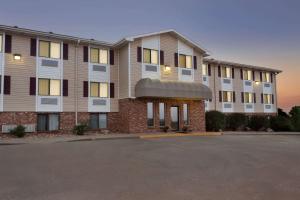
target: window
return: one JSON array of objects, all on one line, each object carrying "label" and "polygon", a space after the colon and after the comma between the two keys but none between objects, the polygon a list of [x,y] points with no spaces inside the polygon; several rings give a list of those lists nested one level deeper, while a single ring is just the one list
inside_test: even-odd
[{"label": "window", "polygon": [[4,36],[0,35],[0,52],[2,52],[3,46],[2,48],[3,44],[3,37]]},{"label": "window", "polygon": [[253,96],[254,98],[253,93],[245,92],[244,95],[244,103],[251,103],[255,102],[252,100],[254,100]]},{"label": "window", "polygon": [[208,65],[206,64],[202,64],[202,74],[203,76],[207,76],[208,74]]},{"label": "window", "polygon": [[262,72],[262,80],[263,82],[267,82],[270,83],[271,81],[271,76],[269,72]]},{"label": "window", "polygon": [[163,103],[159,103],[159,122],[160,126],[165,126],[165,104]]},{"label": "window", "polygon": [[96,97],[107,98],[108,96],[108,83],[91,82],[90,85],[90,96],[92,97]]},{"label": "window", "polygon": [[60,96],[60,91],[61,89],[60,84],[60,80],[43,79],[39,79],[38,81],[39,95],[42,96]]},{"label": "window", "polygon": [[231,70],[233,70],[229,67],[222,67],[222,77],[225,78],[231,78],[232,77]]},{"label": "window", "polygon": [[223,102],[233,102],[233,92],[229,91],[223,91]]},{"label": "window", "polygon": [[90,48],[90,62],[93,63],[108,64],[108,50],[95,48]]},{"label": "window", "polygon": [[37,119],[37,130],[40,131],[52,131],[59,130],[59,115],[57,114],[38,114]]},{"label": "window", "polygon": [[39,41],[39,55],[40,57],[44,57],[58,59],[60,58],[60,43],[51,42],[47,41]]},{"label": "window", "polygon": [[264,94],[264,99],[263,97],[264,104],[272,104],[272,95],[270,94]]},{"label": "window", "polygon": [[90,115],[90,121],[89,125],[91,129],[103,129],[107,128],[107,114],[105,113],[93,113],[91,114]]},{"label": "window", "polygon": [[192,68],[192,56],[191,56],[180,54],[179,57],[179,66],[181,67],[188,68]]},{"label": "window", "polygon": [[153,108],[153,104],[152,102],[148,102],[147,105],[147,126],[150,127],[154,126],[154,115]]},{"label": "window", "polygon": [[188,125],[189,123],[188,108],[188,104],[183,104],[183,111],[184,125]]},{"label": "window", "polygon": [[144,63],[154,64],[158,64],[158,52],[157,50],[149,49],[144,48],[143,51]]},{"label": "window", "polygon": [[246,80],[252,80],[252,71],[250,70],[243,70],[243,79]]}]

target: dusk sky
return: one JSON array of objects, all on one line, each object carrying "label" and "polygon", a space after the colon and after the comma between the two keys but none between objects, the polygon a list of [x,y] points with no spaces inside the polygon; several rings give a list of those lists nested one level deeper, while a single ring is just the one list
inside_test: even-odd
[{"label": "dusk sky", "polygon": [[300,105],[300,0],[294,0],[219,0],[196,1],[190,0],[172,0],[168,1],[158,0],[145,1],[139,0],[86,1],[82,0],[36,0],[1,0],[0,15],[0,25],[15,25],[22,27],[88,38],[113,42],[126,36],[172,28],[198,43],[210,52],[213,58],[267,67],[271,67],[283,70],[283,73],[278,76],[278,88],[279,106],[287,110],[294,105]]}]

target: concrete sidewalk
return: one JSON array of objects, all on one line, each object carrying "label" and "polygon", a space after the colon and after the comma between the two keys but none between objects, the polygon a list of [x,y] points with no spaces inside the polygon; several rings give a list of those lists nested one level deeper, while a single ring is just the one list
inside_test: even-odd
[{"label": "concrete sidewalk", "polygon": [[0,145],[10,145],[31,144],[52,143],[67,142],[86,141],[114,139],[147,139],[160,138],[175,137],[198,136],[219,136],[223,134],[220,132],[205,132],[183,133],[175,133],[169,132],[171,133],[150,133],[130,134],[126,134],[122,133],[118,134],[89,134],[80,136],[76,135],[69,134],[63,135],[59,135],[51,137],[30,137],[32,136],[21,138],[4,138],[0,139]]},{"label": "concrete sidewalk", "polygon": [[115,134],[89,134],[81,136],[69,134],[53,136],[51,137],[38,137],[31,136],[23,138],[0,138],[0,145],[12,145],[29,144],[54,143],[67,142],[86,141],[101,140],[124,139],[146,139],[165,138],[176,137],[199,136],[205,136],[238,135],[295,135],[299,135],[300,137],[300,132],[247,132],[235,131],[237,132],[229,131],[223,132],[203,132],[181,133],[172,133],[174,132],[166,133],[150,133],[128,134],[123,133]]}]

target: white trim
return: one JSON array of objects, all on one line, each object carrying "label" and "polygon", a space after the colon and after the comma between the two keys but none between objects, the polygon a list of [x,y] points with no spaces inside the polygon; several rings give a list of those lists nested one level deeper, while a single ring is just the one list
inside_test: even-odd
[{"label": "white trim", "polygon": [[134,39],[155,35],[158,35],[166,33],[173,33],[179,37],[181,39],[193,46],[200,49],[202,51],[206,52],[207,50],[195,42],[194,42],[178,32],[176,30],[172,29],[166,29],[168,30],[164,30],[156,32],[149,33],[137,35],[129,37],[125,37],[125,38],[115,43],[114,46],[117,45],[123,41],[124,41],[124,39],[130,42],[134,41]]},{"label": "white trim", "polygon": [[35,103],[36,105],[36,112],[38,112],[38,92],[39,94],[38,87],[39,71],[39,39],[37,36],[36,41],[36,93],[35,91],[36,95],[35,93],[36,99],[35,97],[36,101]]},{"label": "white trim", "polygon": [[2,67],[1,74],[2,72],[1,77],[2,75],[1,80],[1,94],[0,99],[1,97],[0,111],[3,112],[4,110],[4,77],[5,69],[4,71],[5,65],[5,34],[3,31],[2,38],[2,52],[1,52],[3,57],[2,60]]},{"label": "white trim", "polygon": [[60,68],[61,81],[60,85],[61,89],[61,95],[60,102],[61,100],[60,104],[61,103],[60,107],[60,111],[63,112],[63,96],[64,98],[63,93],[63,79],[64,81],[63,73],[64,67],[63,52],[63,42],[61,42],[60,45],[61,50],[60,51],[61,56],[60,54],[61,65]]},{"label": "white trim", "polygon": [[131,45],[130,44],[132,43],[128,43],[128,85],[129,89],[128,90],[128,95],[130,99],[131,97],[131,62],[130,58],[131,52],[131,48],[130,50]]}]

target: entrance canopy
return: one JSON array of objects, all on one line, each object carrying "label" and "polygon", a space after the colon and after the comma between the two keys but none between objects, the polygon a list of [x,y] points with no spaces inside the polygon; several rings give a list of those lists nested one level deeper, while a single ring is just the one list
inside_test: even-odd
[{"label": "entrance canopy", "polygon": [[211,99],[212,97],[212,91],[206,86],[200,83],[191,82],[169,81],[163,81],[156,79],[152,79],[147,78],[139,80],[135,87],[135,96],[138,97],[151,97],[170,98],[174,98],[195,99]]}]

